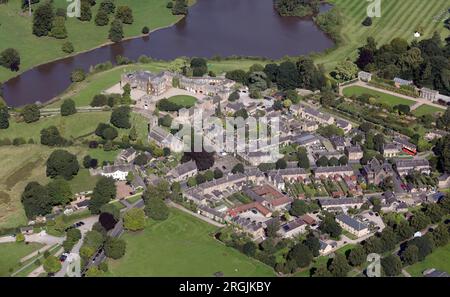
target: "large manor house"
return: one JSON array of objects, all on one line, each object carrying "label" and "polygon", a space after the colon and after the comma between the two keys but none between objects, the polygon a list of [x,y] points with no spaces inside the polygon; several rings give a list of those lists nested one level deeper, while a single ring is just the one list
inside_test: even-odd
[{"label": "large manor house", "polygon": [[222,98],[228,98],[233,91],[232,87],[235,85],[235,82],[222,77],[186,77],[182,75],[167,71],[165,71],[158,73],[154,73],[147,71],[136,71],[138,72],[124,73],[121,78],[121,86],[128,84],[133,88],[146,92],[148,95],[159,96],[163,94],[171,88],[174,87],[180,88],[196,94],[201,94],[207,96],[219,96]]}]

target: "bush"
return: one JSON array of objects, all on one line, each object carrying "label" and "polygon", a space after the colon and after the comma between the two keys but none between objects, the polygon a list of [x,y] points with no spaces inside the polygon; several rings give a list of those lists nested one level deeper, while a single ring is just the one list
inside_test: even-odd
[{"label": "bush", "polygon": [[86,77],[86,75],[83,69],[75,69],[71,74],[71,81],[74,82],[79,82],[83,81]]},{"label": "bush", "polygon": [[371,26],[372,24],[372,18],[370,17],[366,17],[362,23],[364,26]]},{"label": "bush", "polygon": [[144,229],[145,225],[145,214],[143,210],[134,208],[126,212],[124,216],[124,228],[131,231],[136,231]]},{"label": "bush", "polygon": [[150,31],[148,27],[146,26],[145,25],[142,29],[142,34],[149,34]]},{"label": "bush", "polygon": [[74,47],[72,43],[70,42],[64,42],[62,45],[62,51],[69,54],[74,52]]},{"label": "bush", "polygon": [[65,99],[61,106],[61,110],[60,108],[61,114],[63,116],[67,116],[75,114],[77,111],[75,106],[75,102],[71,99]]}]

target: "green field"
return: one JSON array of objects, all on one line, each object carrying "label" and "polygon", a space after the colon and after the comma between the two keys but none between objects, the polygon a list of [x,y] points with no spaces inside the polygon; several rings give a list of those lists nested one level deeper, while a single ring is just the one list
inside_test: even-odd
[{"label": "green field", "polygon": [[36,143],[40,143],[40,131],[44,128],[51,126],[56,126],[59,130],[62,136],[70,140],[94,132],[97,126],[101,122],[109,122],[111,112],[93,112],[91,113],[79,113],[66,117],[54,116],[43,118],[36,122],[27,124],[28,123],[22,122],[18,123],[13,120],[10,121],[10,126],[7,130],[2,130],[2,134],[1,138],[10,138],[11,140],[17,137],[22,137],[26,140],[32,138]]},{"label": "green field", "polygon": [[255,260],[248,257],[234,249],[227,247],[212,237],[215,227],[176,209],[172,209],[168,220],[161,222],[148,222],[146,229],[135,234],[126,233],[123,237],[127,243],[127,250],[125,255],[121,260],[109,261],[110,276],[204,276],[208,277],[219,271],[223,272],[225,276],[275,276],[274,271],[269,267]]},{"label": "green field", "polygon": [[432,268],[450,273],[450,243],[445,246],[438,248],[425,258],[425,260],[408,267],[405,269],[413,276],[422,276],[423,271]]},{"label": "green field", "polygon": [[351,86],[343,89],[343,94],[347,97],[355,96],[359,96],[365,94],[371,95],[380,103],[386,104],[390,106],[395,106],[401,104],[411,106],[415,104],[415,101],[402,98],[395,96],[379,91],[377,91],[363,87],[359,86]]},{"label": "green field", "polygon": [[442,26],[445,18],[441,17],[439,21],[435,21],[435,17],[442,16],[449,7],[449,0],[381,0],[381,18],[373,18],[373,23],[371,27],[366,27],[361,24],[367,15],[367,8],[370,2],[357,0],[328,0],[328,2],[333,3],[339,8],[344,17],[342,32],[343,41],[337,49],[317,57],[316,62],[325,64],[327,70],[332,70],[337,63],[349,58],[354,59],[357,54],[357,49],[366,42],[367,37],[371,36],[381,45],[388,42],[397,37],[401,37],[411,41],[413,40],[415,31],[422,27],[422,38],[430,38],[435,30],[440,32],[442,37],[449,36],[449,31]]},{"label": "green field", "polygon": [[17,243],[0,243],[0,277],[8,276],[11,274],[10,269],[12,267],[14,272],[19,265],[20,259],[37,250],[43,246],[41,244],[33,243],[26,244],[22,242],[23,243]]},{"label": "green field", "polygon": [[[0,6],[0,18],[1,22],[0,31],[0,51],[10,47],[17,49],[21,55],[21,67],[20,71],[24,71],[32,67],[42,63],[66,56],[61,47],[64,42],[69,41],[73,43],[76,52],[86,51],[109,42],[108,35],[110,25],[101,27],[95,25],[94,19],[99,6],[100,0],[92,10],[93,19],[89,22],[82,22],[75,18],[67,18],[66,26],[68,33],[68,39],[60,40],[50,37],[43,37],[39,38],[32,34],[32,19],[26,14],[21,13],[20,5],[20,0],[10,0],[9,3]],[[124,25],[124,33],[125,37],[140,36],[143,27],[147,26],[152,30],[158,28],[167,26],[176,22],[181,19],[181,16],[174,16],[166,7],[168,0],[148,0],[144,1],[124,0],[115,0],[116,6],[127,5],[131,7],[133,12],[134,21],[132,25]],[[3,68],[0,68],[0,81],[4,81],[18,74]],[[68,4],[66,0],[54,0],[55,7],[66,9]]]},{"label": "green field", "polygon": [[416,116],[417,117],[419,117],[423,115],[429,114],[433,115],[437,113],[442,113],[446,111],[442,108],[437,107],[429,105],[423,104],[416,109],[412,111],[412,114]]},{"label": "green field", "polygon": [[186,95],[176,95],[178,96],[173,96],[167,99],[169,101],[180,106],[182,106],[186,108],[189,108],[195,105],[197,101],[197,100],[195,97]]}]

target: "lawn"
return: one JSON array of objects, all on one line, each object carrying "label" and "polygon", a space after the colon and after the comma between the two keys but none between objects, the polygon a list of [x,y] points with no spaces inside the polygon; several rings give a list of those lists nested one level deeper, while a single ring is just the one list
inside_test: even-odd
[{"label": "lawn", "polygon": [[0,243],[0,277],[8,276],[11,274],[10,270],[11,268],[15,271],[19,266],[20,259],[37,250],[43,246],[37,243],[31,243],[27,244],[23,243],[17,243]]},{"label": "lawn", "polygon": [[222,271],[225,276],[275,276],[274,271],[268,266],[248,257],[234,249],[227,247],[212,237],[215,227],[176,209],[172,209],[168,220],[161,222],[149,221],[144,231],[135,234],[127,233],[122,237],[127,243],[127,250],[125,255],[121,260],[109,261],[109,275],[116,276],[197,276],[212,276],[216,272]]},{"label": "lawn", "polygon": [[180,106],[182,106],[186,108],[190,108],[190,107],[194,106],[197,101],[197,100],[195,97],[186,95],[176,95],[178,96],[173,96],[167,99],[169,101]]},{"label": "lawn", "polygon": [[450,243],[443,247],[440,247],[435,250],[429,255],[426,257],[424,261],[420,262],[406,268],[406,271],[410,273],[414,277],[422,276],[423,271],[428,269],[433,268],[450,273]]},{"label": "lawn", "polygon": [[[94,20],[99,6],[100,0],[92,10],[93,16],[91,22],[82,22],[76,18],[67,18],[66,26],[68,33],[68,38],[61,40],[49,37],[43,37],[39,38],[32,34],[32,18],[26,14],[22,14],[20,7],[21,5],[19,0],[10,0],[8,4],[1,4],[0,15],[1,24],[0,29],[0,51],[10,47],[17,49],[21,55],[21,67],[20,71],[24,71],[37,65],[49,61],[67,56],[61,49],[62,43],[69,41],[73,43],[76,52],[86,51],[109,42],[108,35],[110,26],[106,26],[100,27],[95,25]],[[130,25],[124,25],[124,33],[125,37],[140,36],[143,27],[148,26],[151,30],[167,26],[176,22],[181,19],[181,16],[174,16],[169,9],[166,8],[167,0],[148,0],[144,1],[124,0],[115,0],[116,6],[127,5],[133,9],[134,22]],[[4,81],[18,74],[10,71],[2,67],[0,70],[0,81]],[[66,9],[68,4],[66,0],[54,0],[55,7]]]},{"label": "lawn", "polygon": [[78,173],[73,179],[69,181],[73,193],[77,193],[81,192],[90,191],[94,188],[97,182],[100,178],[99,176],[91,176],[88,169],[81,169]]},{"label": "lawn", "polygon": [[416,109],[412,111],[413,115],[414,115],[417,117],[419,117],[428,114],[434,115],[437,113],[441,113],[445,112],[444,107],[442,108],[437,107],[429,105],[423,104]]},{"label": "lawn", "polygon": [[40,132],[43,128],[47,128],[50,126],[56,126],[64,138],[71,140],[94,132],[97,126],[101,122],[109,122],[111,112],[93,112],[91,113],[79,113],[66,117],[58,116],[54,116],[43,118],[36,122],[28,124],[24,122],[19,123],[13,120],[10,121],[10,126],[7,130],[2,130],[1,138],[8,138],[12,140],[17,137],[23,137],[27,142],[31,137],[36,143],[40,143]]},{"label": "lawn", "polygon": [[[327,70],[332,70],[338,62],[347,59],[354,59],[357,54],[357,49],[366,42],[367,37],[373,37],[379,45],[386,43],[397,37],[402,37],[409,41],[414,39],[413,33],[419,28],[422,28],[422,38],[432,38],[433,32],[438,31],[443,38],[449,35],[448,30],[444,28],[443,23],[445,19],[442,15],[448,8],[448,0],[429,0],[425,1],[421,0],[385,0],[381,1],[381,18],[373,18],[373,24],[369,28],[361,24],[367,15],[367,8],[370,3],[366,1],[348,0],[328,0],[328,2],[334,3],[340,10],[344,17],[342,33],[343,40],[338,48],[326,54],[318,55],[316,62],[325,65]],[[441,15],[437,22],[434,19]]]},{"label": "lawn", "polygon": [[379,91],[377,91],[363,87],[359,86],[351,86],[343,89],[343,94],[347,97],[355,96],[359,96],[365,94],[371,95],[373,97],[380,103],[386,104],[391,106],[395,106],[401,104],[411,106],[415,104],[415,101],[402,98],[392,95]]}]

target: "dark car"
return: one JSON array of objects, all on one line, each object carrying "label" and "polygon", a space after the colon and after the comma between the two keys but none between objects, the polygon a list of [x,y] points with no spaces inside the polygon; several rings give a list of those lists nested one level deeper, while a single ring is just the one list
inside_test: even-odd
[{"label": "dark car", "polygon": [[66,261],[67,257],[67,255],[63,254],[62,254],[59,259],[62,263],[63,262]]}]

